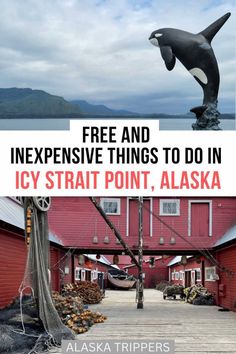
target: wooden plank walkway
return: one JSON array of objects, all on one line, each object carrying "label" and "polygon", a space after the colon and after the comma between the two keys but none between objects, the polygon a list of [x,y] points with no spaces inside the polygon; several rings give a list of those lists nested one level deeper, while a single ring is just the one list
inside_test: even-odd
[{"label": "wooden plank walkway", "polygon": [[145,293],[144,309],[137,310],[135,300],[135,291],[106,291],[106,296],[101,304],[89,306],[92,311],[100,311],[109,318],[105,323],[95,325],[86,333],[78,336],[79,339],[86,339],[90,340],[103,339],[103,340],[114,339],[124,340],[131,339],[175,339],[176,354],[203,354],[236,353],[236,312],[220,312],[216,306],[194,306],[179,300],[163,300],[161,292],[146,288]]}]

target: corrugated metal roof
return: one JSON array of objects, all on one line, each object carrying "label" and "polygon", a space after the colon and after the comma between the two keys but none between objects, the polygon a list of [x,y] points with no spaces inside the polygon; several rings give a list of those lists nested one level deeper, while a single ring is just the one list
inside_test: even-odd
[{"label": "corrugated metal roof", "polygon": [[[171,266],[175,264],[180,262],[181,261],[181,257],[183,256],[177,256],[171,260],[168,264],[168,266]],[[187,259],[193,257],[191,256],[187,256]]]},{"label": "corrugated metal roof", "polygon": [[[0,197],[0,220],[1,220],[9,224],[17,227],[23,230],[24,230],[25,226],[24,225],[24,211],[22,205],[16,200],[10,197]],[[54,234],[50,231],[49,232],[49,239],[50,241],[60,245],[63,245],[61,240]]]},{"label": "corrugated metal roof", "polygon": [[61,240],[54,234],[49,230],[49,240],[52,242],[60,245],[63,246],[63,244]]},{"label": "corrugated metal roof", "polygon": [[235,225],[228,230],[227,231],[214,245],[214,247],[216,247],[233,240],[236,239],[236,225]]},{"label": "corrugated metal roof", "polygon": [[173,258],[168,264],[168,266],[171,266],[175,264],[180,262],[181,260],[181,256],[177,256]]},{"label": "corrugated metal roof", "polygon": [[111,265],[111,262],[108,261],[105,256],[102,255],[101,254],[99,259],[96,258],[96,254],[84,254],[86,257],[94,261],[98,261],[102,263],[107,265]]},{"label": "corrugated metal roof", "polygon": [[19,202],[16,201],[11,198],[7,197],[1,197],[0,200],[0,220],[1,220],[8,223],[8,224],[13,225],[21,229],[24,229],[24,212],[22,207]]}]

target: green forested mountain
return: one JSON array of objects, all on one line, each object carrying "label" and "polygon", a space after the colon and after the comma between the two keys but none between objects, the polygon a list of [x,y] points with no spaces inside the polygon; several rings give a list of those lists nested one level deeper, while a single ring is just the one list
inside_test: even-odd
[{"label": "green forested mountain", "polygon": [[32,116],[60,116],[72,114],[76,114],[80,115],[81,111],[78,105],[74,105],[66,101],[64,98],[57,96],[49,94],[47,92],[40,90],[33,90],[29,88],[8,88],[6,89],[0,89],[0,116],[12,117],[33,115]]},{"label": "green forested mountain", "polygon": [[[143,114],[136,113],[124,110],[115,110],[103,105],[95,105],[83,100],[66,101],[63,97],[53,95],[41,90],[34,90],[30,88],[0,88],[0,118],[73,118],[80,117],[97,118],[101,117],[108,118],[124,117],[128,118],[139,117],[137,118],[162,119],[166,119],[173,118],[177,119],[182,118],[195,118],[194,114],[190,113],[184,114],[172,115],[163,113]],[[228,113],[226,114],[221,114],[221,119],[235,119],[235,113]]]}]

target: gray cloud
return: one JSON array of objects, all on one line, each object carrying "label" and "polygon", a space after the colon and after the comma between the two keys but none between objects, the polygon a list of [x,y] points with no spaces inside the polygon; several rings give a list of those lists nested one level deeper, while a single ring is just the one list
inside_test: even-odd
[{"label": "gray cloud", "polygon": [[[190,107],[201,103],[202,95],[201,90],[179,62],[171,73],[166,70],[158,49],[151,46],[147,40],[150,33],[157,28],[166,27],[174,27],[197,33],[225,13],[234,10],[234,1],[228,0],[223,1],[189,0],[180,1],[120,0],[101,1],[89,0],[84,1],[74,0],[26,0],[21,2],[17,0],[0,1],[1,8],[0,21],[0,66],[2,87],[29,87],[42,89],[69,99],[80,98],[96,103],[102,103],[139,112],[186,112]],[[234,111],[235,57],[235,19],[233,15],[214,40],[213,45],[219,64],[221,72],[220,107],[223,111]]]}]

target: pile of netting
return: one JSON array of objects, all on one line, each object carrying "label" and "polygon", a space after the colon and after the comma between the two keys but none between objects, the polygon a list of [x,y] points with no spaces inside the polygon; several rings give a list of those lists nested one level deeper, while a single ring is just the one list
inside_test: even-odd
[{"label": "pile of netting", "polygon": [[181,285],[177,284],[174,284],[166,286],[163,292],[163,296],[165,295],[167,297],[175,297],[175,295],[180,295],[182,299],[183,298],[185,297],[184,291],[184,287]]},{"label": "pile of netting", "polygon": [[[5,323],[0,327],[0,353],[34,353],[38,351],[46,350],[52,346],[60,346],[62,339],[74,339],[74,332],[63,324],[53,302],[50,289],[49,268],[49,249],[48,230],[47,213],[36,208],[31,198],[24,198],[25,221],[27,218],[27,210],[31,209],[31,221],[30,242],[25,273],[22,283],[19,290],[20,295],[18,303],[12,304],[12,308],[8,309],[9,314],[4,317],[4,312],[1,311],[2,320],[1,323]],[[24,294],[31,294],[31,297],[24,297]],[[31,312],[28,312],[29,308]]]},{"label": "pile of netting", "polygon": [[62,293],[63,295],[67,295],[75,297],[79,297],[83,302],[85,304],[95,304],[99,303],[103,299],[103,295],[99,286],[97,283],[93,283],[89,281],[79,281],[75,283],[70,283],[63,286]]},{"label": "pile of netting", "polygon": [[53,292],[53,299],[55,306],[62,321],[65,325],[72,329],[75,333],[80,334],[88,331],[91,326],[97,323],[103,323],[107,318],[99,312],[93,312],[89,310],[85,309],[82,300],[78,296],[74,297],[69,295],[70,296],[63,296],[56,292]]},{"label": "pile of netting", "polygon": [[[50,334],[46,331],[42,322],[39,317],[36,303],[33,297],[29,295],[24,295],[21,297],[17,297],[11,304],[0,311],[0,353],[25,354],[47,351],[56,344]],[[63,330],[66,339],[68,329]]]},{"label": "pile of netting", "polygon": [[171,282],[164,280],[156,284],[156,290],[161,291],[163,292],[166,287],[166,286],[171,285]]},{"label": "pile of netting", "polygon": [[200,284],[198,284],[184,289],[184,292],[186,296],[185,300],[187,300],[185,301],[194,305],[214,305],[215,303],[214,295],[207,290],[208,289],[204,287]]}]

